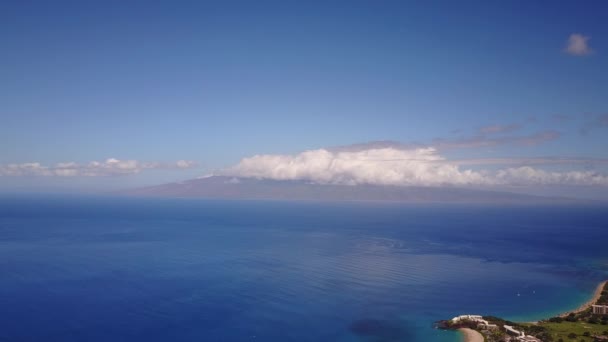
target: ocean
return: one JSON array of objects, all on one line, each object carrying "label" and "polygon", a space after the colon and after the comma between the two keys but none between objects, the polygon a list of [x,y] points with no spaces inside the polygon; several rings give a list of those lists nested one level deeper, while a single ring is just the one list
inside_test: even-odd
[{"label": "ocean", "polygon": [[434,329],[433,322],[462,314],[488,314],[521,321],[535,320],[577,307],[589,298],[599,282],[608,277],[608,207],[596,206],[531,207],[487,205],[409,205],[393,203],[349,203],[113,198],[109,197],[8,195],[0,198],[0,341],[318,341],[394,341],[449,342],[460,341],[459,333]]}]

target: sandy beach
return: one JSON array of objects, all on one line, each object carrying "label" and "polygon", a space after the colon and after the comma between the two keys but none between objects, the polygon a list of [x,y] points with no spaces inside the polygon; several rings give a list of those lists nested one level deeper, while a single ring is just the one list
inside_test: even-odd
[{"label": "sandy beach", "polygon": [[464,341],[467,342],[484,342],[484,338],[482,334],[474,330],[467,328],[459,328],[461,329],[457,329],[464,335]]},{"label": "sandy beach", "polygon": [[600,283],[596,289],[592,298],[576,309],[574,310],[568,311],[559,315],[561,317],[565,317],[569,315],[571,313],[578,313],[583,311],[587,309],[592,305],[600,298],[602,290],[608,281],[603,281],[605,282]]}]

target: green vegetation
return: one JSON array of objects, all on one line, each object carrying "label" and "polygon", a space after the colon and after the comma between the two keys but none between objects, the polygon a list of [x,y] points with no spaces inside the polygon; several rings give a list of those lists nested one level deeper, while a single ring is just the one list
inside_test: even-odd
[{"label": "green vegetation", "polygon": [[[593,336],[608,336],[608,315],[593,315],[590,308],[578,313],[571,313],[564,317],[553,317],[547,320],[539,322],[538,324],[526,324],[526,332],[540,338],[544,341],[576,341],[591,342],[595,340]],[[608,284],[606,284],[602,290],[600,298],[596,302],[596,304],[604,305],[608,304]],[[534,329],[543,328],[538,331],[534,331]]]},{"label": "green vegetation", "polygon": [[[570,313],[566,316],[554,317],[535,323],[516,323],[492,316],[483,316],[483,319],[498,326],[498,328],[484,330],[483,325],[480,329],[477,322],[469,321],[461,321],[456,323],[449,321],[441,321],[440,328],[447,329],[454,329],[465,327],[480,331],[484,336],[485,341],[505,341],[510,339],[508,334],[505,334],[504,325],[508,325],[519,331],[523,331],[527,335],[534,336],[545,342],[592,342],[599,341],[598,338],[608,337],[608,315],[601,315],[593,314],[591,308],[575,313]],[[603,305],[608,305],[608,283],[606,283],[596,304]]]},{"label": "green vegetation", "polygon": [[596,303],[596,304],[601,305],[608,305],[608,283],[604,288],[602,292],[600,297]]},{"label": "green vegetation", "polygon": [[564,321],[560,323],[546,322],[539,323],[539,325],[545,328],[554,341],[571,341],[577,339],[587,342],[591,342],[594,341],[593,335],[603,335],[606,329],[606,326],[590,324],[583,322],[572,322]]}]

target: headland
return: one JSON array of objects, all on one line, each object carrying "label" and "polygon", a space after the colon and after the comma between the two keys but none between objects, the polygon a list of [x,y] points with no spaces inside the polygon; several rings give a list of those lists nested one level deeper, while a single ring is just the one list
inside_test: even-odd
[{"label": "headland", "polygon": [[561,314],[538,322],[528,323],[511,322],[494,316],[468,315],[461,315],[451,319],[437,322],[437,327],[441,329],[457,330],[462,333],[466,342],[563,342],[567,341],[582,342],[608,342],[608,281],[603,281],[597,287],[592,298],[576,309]]}]

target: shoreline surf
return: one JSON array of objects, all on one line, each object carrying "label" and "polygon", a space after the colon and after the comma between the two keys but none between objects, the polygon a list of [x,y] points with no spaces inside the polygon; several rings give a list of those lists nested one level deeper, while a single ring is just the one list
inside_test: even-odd
[{"label": "shoreline surf", "polygon": [[567,311],[558,315],[558,317],[562,317],[562,318],[566,317],[572,313],[576,314],[584,311],[591,307],[593,305],[600,299],[602,291],[608,282],[608,280],[605,280],[600,283],[595,289],[593,297],[581,305],[577,308],[573,310]]}]

